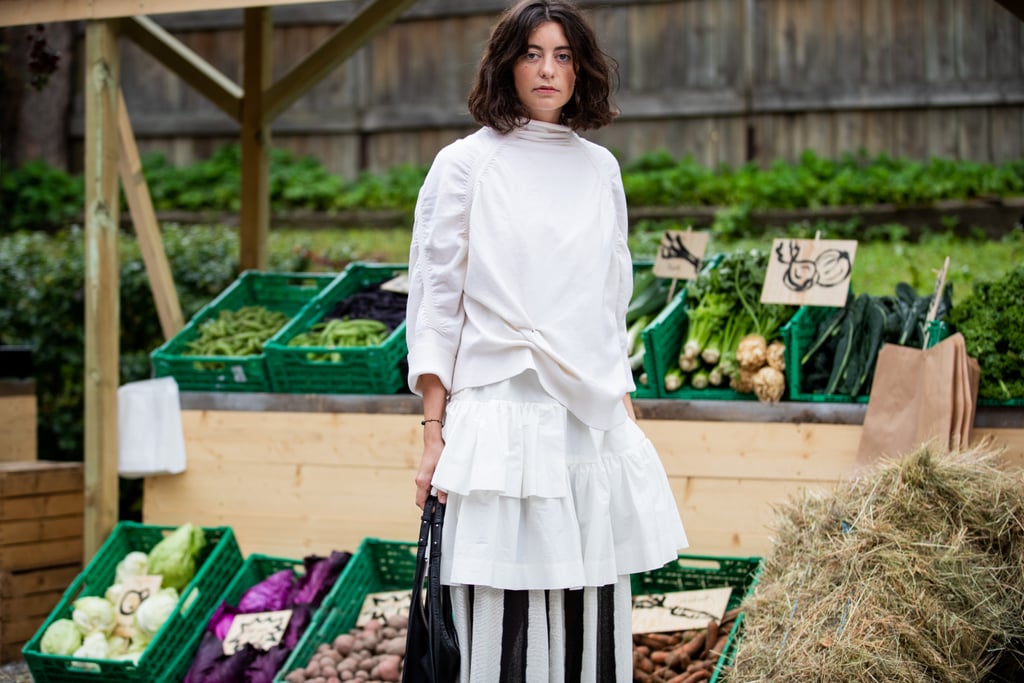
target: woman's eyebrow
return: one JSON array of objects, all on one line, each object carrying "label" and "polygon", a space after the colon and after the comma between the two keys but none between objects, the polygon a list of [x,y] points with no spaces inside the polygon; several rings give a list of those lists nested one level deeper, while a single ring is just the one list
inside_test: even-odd
[{"label": "woman's eyebrow", "polygon": [[[543,49],[540,45],[532,44],[528,44],[526,49],[534,49],[543,51]],[[571,50],[571,47],[568,45],[561,46],[557,46],[553,48],[554,51],[561,50]]]}]

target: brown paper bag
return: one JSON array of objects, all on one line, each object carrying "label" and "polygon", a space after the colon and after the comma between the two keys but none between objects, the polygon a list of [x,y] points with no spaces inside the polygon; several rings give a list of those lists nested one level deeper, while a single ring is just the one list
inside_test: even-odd
[{"label": "brown paper bag", "polygon": [[930,349],[924,350],[889,344],[883,345],[879,354],[857,454],[857,466],[861,467],[883,457],[897,457],[913,450],[927,442],[943,450],[963,448],[968,444],[976,406],[978,365],[976,361],[967,356],[962,334],[955,334]]}]

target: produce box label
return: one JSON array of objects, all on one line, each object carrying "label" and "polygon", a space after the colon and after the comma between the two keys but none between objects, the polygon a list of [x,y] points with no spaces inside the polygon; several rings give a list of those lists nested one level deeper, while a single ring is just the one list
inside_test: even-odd
[{"label": "produce box label", "polygon": [[833,240],[780,238],[773,241],[761,296],[761,303],[837,307],[843,307],[846,303],[857,245],[856,240]]},{"label": "produce box label", "polygon": [[699,272],[709,239],[709,233],[705,231],[695,232],[691,230],[668,230],[663,233],[653,268],[654,275],[664,278],[694,280]]},{"label": "produce box label", "polygon": [[291,617],[292,609],[275,611],[240,614],[235,616],[223,642],[223,650],[225,655],[231,655],[246,644],[251,644],[259,650],[268,650],[281,642]]},{"label": "produce box label", "polygon": [[410,287],[408,273],[401,273],[395,277],[381,284],[379,289],[386,291],[402,294],[409,294]]},{"label": "produce box label", "polygon": [[371,620],[376,619],[385,622],[388,616],[399,615],[408,615],[411,608],[412,594],[411,590],[370,593],[366,596],[356,622],[357,627],[362,626]]},{"label": "produce box label", "polygon": [[116,620],[115,635],[130,638],[134,632],[134,614],[142,602],[159,591],[162,583],[162,575],[132,575],[124,578],[121,583],[124,589],[116,605]]},{"label": "produce box label", "polygon": [[732,587],[640,595],[633,596],[632,613],[632,634],[690,630],[705,628],[711,618],[719,622],[725,612],[732,592]]}]

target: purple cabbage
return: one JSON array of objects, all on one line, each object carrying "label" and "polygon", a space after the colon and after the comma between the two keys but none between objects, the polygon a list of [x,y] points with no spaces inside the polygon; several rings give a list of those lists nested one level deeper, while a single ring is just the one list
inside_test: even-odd
[{"label": "purple cabbage", "polygon": [[[291,569],[278,571],[250,588],[241,597],[237,607],[222,601],[208,622],[201,641],[183,683],[271,683],[310,624],[316,609],[330,590],[350,558],[352,553],[335,551],[328,557],[309,556],[304,559],[305,573],[296,580]],[[291,608],[292,614],[280,644],[264,652],[248,644],[229,656],[223,653],[223,641],[236,614],[279,610]]]},{"label": "purple cabbage", "polygon": [[294,572],[290,569],[283,569],[273,574],[250,588],[243,594],[238,603],[238,611],[242,613],[248,613],[284,610],[289,601],[289,595],[293,587]]},{"label": "purple cabbage", "polygon": [[315,607],[319,605],[327,594],[351,557],[351,553],[344,551],[333,551],[328,558],[309,556],[304,559],[304,563],[306,570],[305,575],[297,582],[290,600],[294,604],[310,604]]}]

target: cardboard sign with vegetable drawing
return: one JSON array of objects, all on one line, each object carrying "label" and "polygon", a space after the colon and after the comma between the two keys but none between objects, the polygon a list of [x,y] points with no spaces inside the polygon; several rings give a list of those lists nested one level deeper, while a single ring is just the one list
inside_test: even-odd
[{"label": "cardboard sign with vegetable drawing", "polygon": [[668,230],[663,233],[653,268],[653,272],[657,277],[677,280],[682,279],[689,280],[697,277],[709,240],[709,233],[705,231],[701,232],[695,232],[691,230]]},{"label": "cardboard sign with vegetable drawing", "polygon": [[833,240],[780,238],[773,241],[761,296],[761,303],[818,306],[843,307],[846,303],[857,245],[856,240]]},{"label": "cardboard sign with vegetable drawing", "polygon": [[732,591],[731,587],[714,588],[652,594],[633,597],[631,614],[632,618],[632,633],[649,633],[697,629],[705,627],[710,619],[720,620],[726,610]]},{"label": "cardboard sign with vegetable drawing", "polygon": [[223,651],[225,655],[231,655],[246,644],[251,644],[259,650],[268,650],[280,643],[288,626],[292,613],[291,609],[253,613],[236,614],[223,641]]}]

